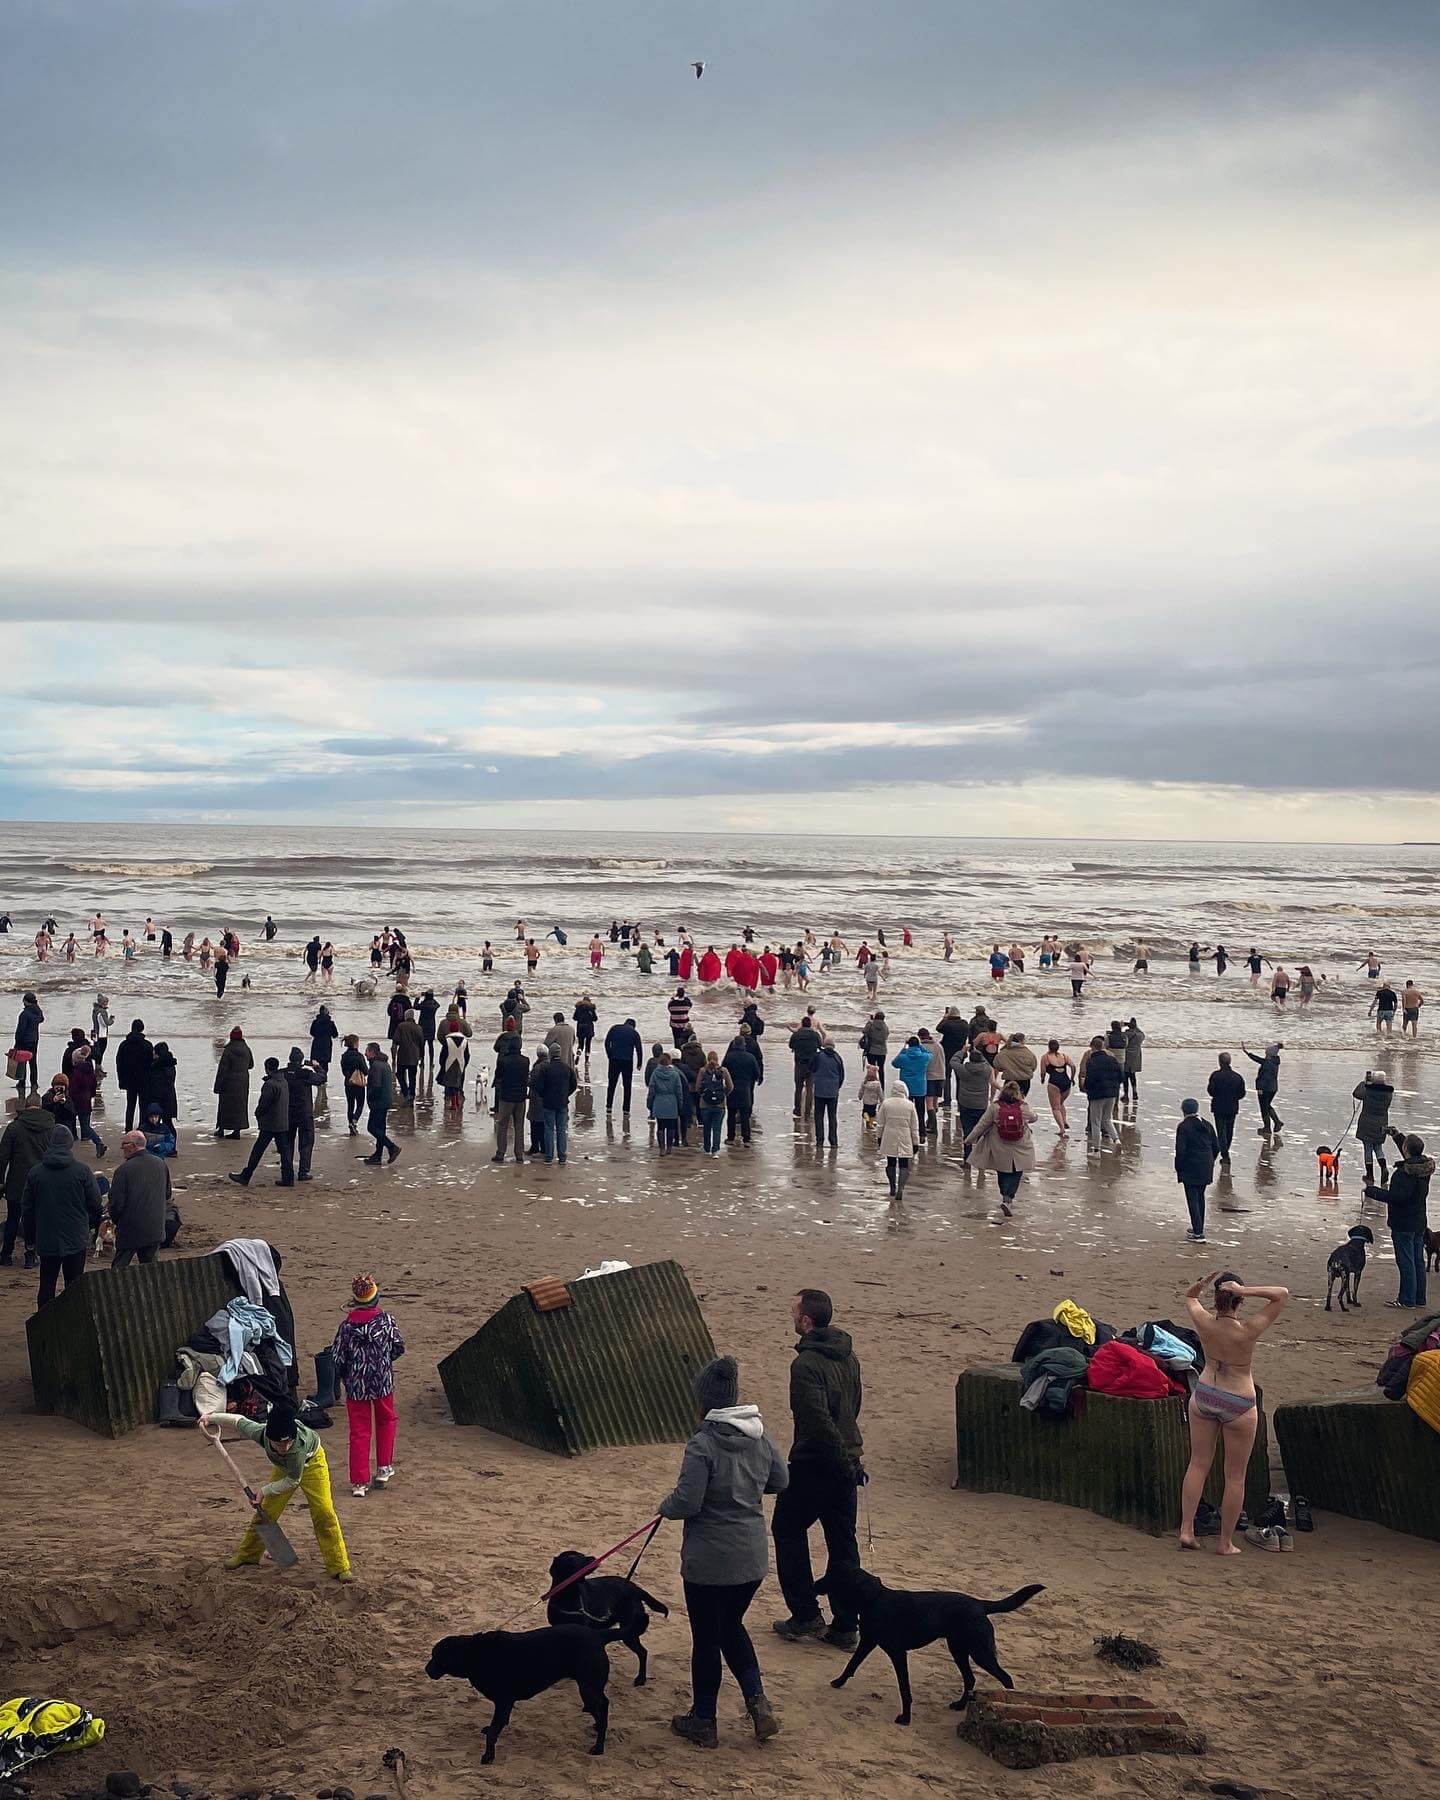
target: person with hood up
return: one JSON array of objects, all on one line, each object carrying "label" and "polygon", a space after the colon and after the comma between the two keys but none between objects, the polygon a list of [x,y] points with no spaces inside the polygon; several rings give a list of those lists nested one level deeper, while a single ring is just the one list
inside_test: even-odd
[{"label": "person with hood up", "polygon": [[145,1074],[142,1090],[142,1101],[144,1108],[157,1107],[167,1125],[173,1128],[178,1114],[178,1100],[176,1090],[177,1061],[166,1042],[156,1041],[150,1064]]},{"label": "person with hood up", "polygon": [[367,1045],[365,1053],[368,1067],[366,1092],[367,1114],[367,1131],[375,1141],[375,1149],[372,1155],[362,1160],[373,1167],[381,1162],[383,1154],[388,1154],[388,1162],[392,1163],[400,1157],[401,1147],[388,1136],[387,1127],[388,1113],[395,1104],[395,1083],[391,1065],[378,1043],[373,1042]]},{"label": "person with hood up", "polygon": [[69,1076],[70,1099],[77,1119],[77,1139],[84,1138],[93,1145],[97,1158],[106,1155],[106,1146],[93,1127],[92,1115],[97,1093],[97,1076],[89,1043],[83,1042],[74,1047]]},{"label": "person with hood up", "polygon": [[267,1149],[274,1143],[280,1159],[281,1177],[277,1185],[289,1186],[294,1184],[294,1169],[290,1154],[289,1125],[289,1089],[277,1058],[269,1057],[264,1062],[264,1077],[255,1110],[257,1138],[243,1171],[229,1173],[229,1179],[243,1186],[248,1186]]},{"label": "person with hood up", "polygon": [[63,1272],[66,1287],[84,1273],[89,1246],[103,1216],[102,1198],[92,1172],[74,1158],[72,1133],[58,1124],[51,1128],[44,1156],[27,1174],[22,1196],[22,1228],[27,1244],[33,1244],[40,1268],[37,1311],[54,1299],[58,1279]]},{"label": "person with hood up", "polygon": [[1138,1103],[1138,1076],[1143,1066],[1143,1046],[1146,1036],[1133,1016],[1124,1029],[1124,1047],[1122,1061],[1123,1080],[1122,1095],[1133,1104]]},{"label": "person with hood up", "polygon": [[21,1089],[25,1087],[28,1073],[28,1084],[32,1091],[38,1091],[39,1029],[45,1018],[34,993],[26,992],[23,997],[22,1009],[17,1019],[14,1037],[14,1049],[27,1054],[19,1066],[18,1084]]},{"label": "person with hood up", "polygon": [[154,1056],[154,1048],[146,1037],[143,1019],[134,1019],[129,1032],[117,1051],[115,1062],[115,1076],[126,1095],[125,1129],[132,1129],[140,1108],[146,1075]]},{"label": "person with hood up", "polygon": [[778,1580],[790,1614],[772,1627],[786,1642],[816,1639],[850,1651],[858,1645],[857,1619],[837,1596],[832,1597],[833,1624],[826,1629],[817,1601],[808,1542],[809,1527],[818,1522],[822,1526],[828,1551],[827,1577],[860,1564],[856,1532],[857,1491],[867,1480],[861,1459],[863,1444],[858,1422],[862,1399],[861,1371],[849,1335],[833,1325],[833,1304],[828,1293],[806,1287],[792,1301],[792,1319],[799,1337],[790,1374],[790,1401],[795,1433],[789,1459],[789,1483],[776,1503],[772,1521]]},{"label": "person with hood up", "polygon": [[417,1020],[421,1030],[426,1067],[433,1073],[435,1065],[437,1030],[437,1021],[440,1005],[432,989],[426,988],[416,1006]]},{"label": "person with hood up", "polygon": [[811,1071],[814,1112],[815,1143],[818,1149],[825,1142],[827,1121],[829,1147],[838,1148],[838,1100],[844,1085],[844,1063],[829,1036],[823,1039]]},{"label": "person with hood up", "polygon": [[590,1072],[590,1056],[598,1020],[598,1010],[587,991],[583,992],[571,1013],[575,1029],[575,1055],[578,1063],[583,1063],[584,1076],[588,1083]]},{"label": "person with hood up", "polygon": [[[4,1187],[6,1210],[3,1238],[0,1242],[0,1266],[12,1266],[16,1238],[22,1235],[24,1189],[30,1171],[40,1163],[46,1152],[54,1126],[52,1118],[42,1107],[39,1092],[32,1092],[21,1101],[19,1110],[0,1134],[0,1181]],[[23,1233],[25,1269],[33,1269],[37,1263],[33,1235],[27,1230]]]},{"label": "person with hood up", "polygon": [[1391,1309],[1423,1308],[1427,1303],[1427,1275],[1425,1245],[1428,1191],[1436,1163],[1426,1155],[1424,1139],[1390,1128],[1389,1135],[1402,1155],[1385,1189],[1366,1185],[1366,1197],[1385,1202],[1399,1280],[1398,1298],[1384,1303]]},{"label": "person with hood up", "polygon": [[413,1103],[416,1097],[418,1073],[424,1054],[423,1034],[412,1007],[407,1004],[395,1032],[394,1043],[394,1066],[401,1094],[405,1100]]},{"label": "person with hood up", "polygon": [[1278,1090],[1280,1067],[1280,1054],[1284,1047],[1279,1041],[1268,1044],[1264,1056],[1258,1056],[1250,1051],[1242,1040],[1241,1051],[1254,1063],[1258,1065],[1255,1081],[1255,1093],[1260,1106],[1262,1125],[1258,1134],[1267,1137],[1280,1132],[1283,1128],[1283,1122],[1275,1111],[1274,1103]]},{"label": "person with hood up", "polygon": [[220,1055],[212,1089],[217,1098],[217,1112],[214,1136],[219,1139],[228,1135],[237,1139],[250,1123],[249,1093],[251,1072],[254,1066],[253,1053],[243,1037],[242,1027],[236,1026],[230,1030],[229,1038]]},{"label": "person with hood up", "polygon": [[1379,1163],[1379,1188],[1384,1189],[1388,1180],[1385,1148],[1389,1127],[1389,1114],[1395,1090],[1383,1071],[1367,1071],[1362,1081],[1353,1089],[1353,1098],[1360,1103],[1354,1129],[1356,1139],[1364,1150],[1364,1180],[1370,1183],[1374,1174],[1374,1163]]},{"label": "person with hood up", "polygon": [[114,1016],[109,1010],[108,996],[98,991],[92,1009],[92,1026],[91,1030],[92,1052],[98,1080],[104,1080],[104,1058],[108,1045],[109,1030],[114,1023]]},{"label": "person with hood up", "polygon": [[323,1071],[312,1062],[307,1062],[298,1046],[291,1047],[284,1072],[287,1085],[288,1117],[286,1136],[289,1153],[299,1181],[312,1180],[311,1165],[315,1135],[314,1126],[314,1102],[316,1090],[323,1085]]},{"label": "person with hood up", "polygon": [[[289,1401],[275,1401],[264,1423],[225,1413],[203,1413],[198,1423],[207,1434],[218,1438],[226,1426],[241,1436],[259,1444],[269,1460],[271,1479],[259,1489],[261,1512],[271,1522],[278,1520],[298,1488],[305,1496],[326,1573],[344,1584],[354,1580],[343,1534],[334,1508],[327,1455],[316,1431],[300,1423]],[[252,1522],[233,1555],[222,1566],[231,1571],[259,1564],[264,1556],[264,1544]]]},{"label": "person with hood up", "polygon": [[920,1042],[918,1036],[911,1035],[890,1065],[897,1069],[918,1115],[923,1119],[930,1075],[931,1059],[928,1051]]},{"label": "person with hood up", "polygon": [[955,1059],[962,1054],[969,1042],[969,1025],[957,1006],[949,1005],[935,1029],[946,1060],[946,1085],[940,1104],[946,1110],[951,1109],[954,1080],[957,1072],[954,1067]]},{"label": "person with hood up", "polygon": [[919,1152],[921,1141],[916,1108],[903,1081],[898,1079],[892,1083],[889,1094],[879,1105],[876,1117],[879,1153],[885,1158],[887,1181],[892,1198],[902,1198],[909,1176],[912,1157]]},{"label": "person with hood up", "polygon": [[678,1146],[680,1121],[684,1105],[684,1080],[678,1069],[674,1068],[670,1051],[662,1050],[647,1083],[647,1108],[655,1122],[659,1153],[663,1158]]},{"label": "person with hood up", "polygon": [[325,1004],[320,1004],[310,1027],[310,1061],[327,1076],[332,1059],[335,1044],[339,1036],[337,1025]]},{"label": "person with hood up", "polygon": [[149,1150],[145,1134],[137,1130],[123,1134],[120,1147],[123,1160],[112,1178],[107,1204],[116,1235],[112,1268],[121,1269],[137,1258],[142,1263],[151,1263],[166,1240],[167,1221],[173,1198],[172,1178],[166,1162]]},{"label": "person with hood up", "polygon": [[352,1282],[353,1305],[336,1332],[332,1346],[336,1382],[344,1385],[349,1429],[348,1466],[352,1497],[366,1497],[371,1483],[372,1418],[376,1463],[373,1484],[383,1490],[393,1477],[398,1420],[394,1399],[394,1364],[405,1352],[404,1340],[392,1315],[381,1308],[379,1286],[372,1275],[360,1274]]},{"label": "person with hood up", "polygon": [[1205,1242],[1206,1191],[1214,1177],[1215,1162],[1219,1154],[1219,1140],[1212,1125],[1199,1117],[1199,1102],[1189,1097],[1182,1102],[1182,1118],[1176,1132],[1175,1151],[1176,1179],[1184,1188],[1190,1222],[1187,1238],[1196,1242]]},{"label": "person with hood up", "polygon": [[440,1079],[445,1098],[445,1112],[458,1116],[463,1113],[465,1085],[470,1057],[470,1040],[460,1026],[463,1022],[457,1019],[454,1026],[447,1020],[441,1045]]},{"label": "person with hood up", "polygon": [[922,1125],[922,1134],[934,1136],[938,1134],[938,1106],[944,1095],[947,1073],[945,1056],[941,1044],[925,1026],[918,1033],[919,1042],[929,1058]]},{"label": "person with hood up", "polygon": [[1246,1092],[1246,1081],[1232,1066],[1232,1060],[1229,1052],[1219,1052],[1218,1066],[1208,1078],[1207,1087],[1216,1134],[1220,1161],[1226,1164],[1230,1163],[1230,1153],[1238,1110]]},{"label": "person with hood up", "polygon": [[623,1023],[612,1026],[606,1034],[604,1045],[608,1065],[606,1111],[611,1113],[617,1085],[623,1084],[622,1110],[626,1118],[630,1115],[634,1074],[644,1064],[644,1045],[633,1018],[626,1018]]},{"label": "person with hood up", "polygon": [[672,1718],[672,1731],[703,1748],[718,1745],[716,1716],[723,1661],[737,1682],[759,1742],[773,1737],[781,1728],[765,1695],[757,1654],[744,1625],[744,1617],[769,1568],[762,1497],[785,1492],[790,1472],[765,1429],[757,1406],[738,1403],[738,1364],[728,1355],[707,1363],[695,1376],[694,1387],[703,1421],[685,1448],[676,1487],[658,1505],[660,1517],[683,1521],[681,1571],[692,1638],[692,1704],[689,1712]]},{"label": "person with hood up", "polygon": [[536,1086],[541,1108],[543,1155],[547,1165],[557,1160],[563,1166],[567,1161],[570,1099],[577,1090],[578,1082],[572,1062],[563,1057],[560,1046],[552,1047],[548,1055],[540,1056],[547,1046],[538,1046],[537,1051]]},{"label": "person with hood up", "polygon": [[763,1082],[763,1065],[758,1056],[758,1049],[750,1027],[743,1024],[728,1047],[721,1066],[730,1079],[731,1087],[726,1100],[726,1142],[733,1145],[738,1128],[743,1143],[748,1146],[752,1140],[752,1120],[756,1087]]},{"label": "person with hood up", "polygon": [[982,1172],[988,1170],[996,1172],[1002,1212],[1010,1215],[1024,1175],[1034,1171],[1035,1157],[1032,1128],[1037,1116],[1025,1100],[1016,1081],[1012,1079],[1004,1082],[998,1094],[965,1139],[966,1147],[970,1152],[970,1166]]}]

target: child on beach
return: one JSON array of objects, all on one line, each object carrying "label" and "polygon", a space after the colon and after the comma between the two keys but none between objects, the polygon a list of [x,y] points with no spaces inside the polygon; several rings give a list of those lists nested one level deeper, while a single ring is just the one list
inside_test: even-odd
[{"label": "child on beach", "polygon": [[867,1063],[865,1076],[860,1089],[860,1098],[865,1127],[867,1131],[873,1130],[878,1108],[884,1098],[884,1090],[879,1071],[873,1063]]},{"label": "child on beach", "polygon": [[384,1488],[393,1477],[397,1419],[394,1398],[394,1363],[404,1352],[404,1342],[392,1315],[380,1308],[378,1285],[372,1275],[361,1274],[351,1283],[354,1304],[337,1331],[332,1345],[336,1379],[344,1384],[349,1425],[349,1473],[353,1497],[365,1497],[371,1484],[370,1463],[373,1410],[376,1444],[375,1486]]}]

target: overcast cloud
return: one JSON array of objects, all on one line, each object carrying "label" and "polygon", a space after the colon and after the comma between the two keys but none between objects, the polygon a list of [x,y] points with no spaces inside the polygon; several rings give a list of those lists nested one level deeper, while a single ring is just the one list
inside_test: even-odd
[{"label": "overcast cloud", "polygon": [[1415,4],[1241,3],[865,0],[569,0],[8,0],[0,15],[0,750],[7,814],[35,818],[271,817],[521,824],[1330,837],[1439,836],[1440,139],[1435,18]]}]

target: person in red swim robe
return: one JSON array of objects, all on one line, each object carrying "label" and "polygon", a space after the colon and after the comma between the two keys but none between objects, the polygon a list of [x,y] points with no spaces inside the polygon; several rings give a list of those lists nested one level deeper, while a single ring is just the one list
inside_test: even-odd
[{"label": "person in red swim robe", "polygon": [[761,985],[768,988],[775,985],[779,965],[778,958],[767,945],[759,959],[760,979]]},{"label": "person in red swim robe", "polygon": [[758,958],[747,950],[741,949],[733,957],[730,972],[737,985],[752,991],[757,987],[759,981],[760,967]]},{"label": "person in red swim robe", "polygon": [[[720,979],[722,972],[721,960],[711,945],[700,958],[698,965],[698,975],[701,982],[711,983]],[[682,957],[682,976],[684,971]]]},{"label": "person in red swim robe", "polygon": [[691,980],[694,964],[694,955],[692,947],[687,944],[680,951],[677,967],[678,978],[683,983]]}]

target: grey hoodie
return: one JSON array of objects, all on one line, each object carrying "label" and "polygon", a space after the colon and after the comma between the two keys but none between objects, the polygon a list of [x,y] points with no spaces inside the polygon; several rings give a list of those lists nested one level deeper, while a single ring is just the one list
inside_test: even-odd
[{"label": "grey hoodie", "polygon": [[681,1566],[682,1580],[702,1586],[726,1586],[762,1580],[768,1571],[768,1547],[762,1497],[786,1489],[789,1479],[788,1467],[765,1430],[757,1406],[742,1405],[711,1410],[685,1449],[677,1485],[657,1508],[662,1517],[684,1521]]}]

